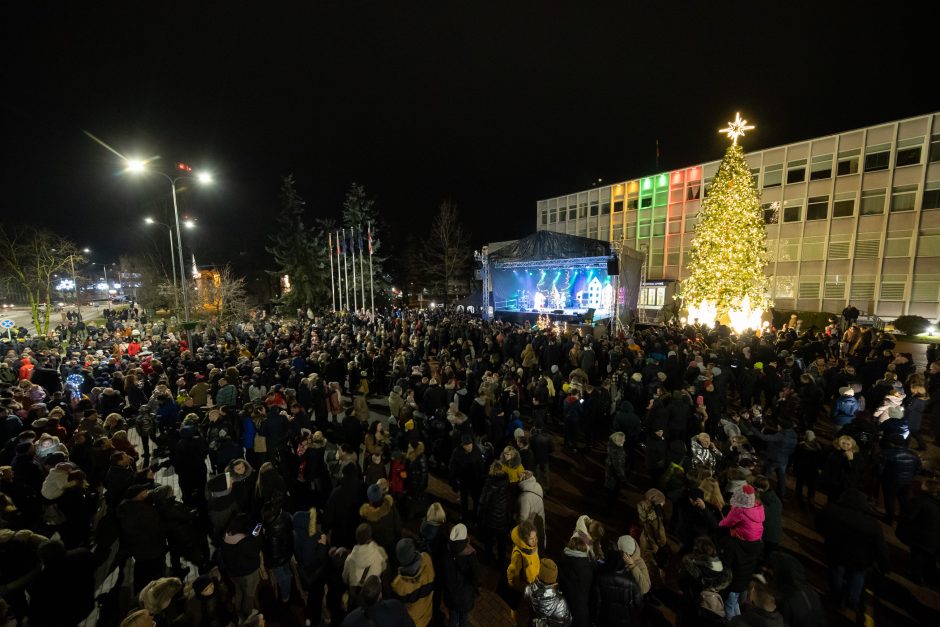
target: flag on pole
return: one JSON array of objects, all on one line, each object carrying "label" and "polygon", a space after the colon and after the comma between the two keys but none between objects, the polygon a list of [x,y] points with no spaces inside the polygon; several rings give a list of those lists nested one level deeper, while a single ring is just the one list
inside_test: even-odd
[{"label": "flag on pole", "polygon": [[371,257],[373,253],[372,237],[371,228],[371,222],[369,222],[367,226],[367,231],[368,251]]},{"label": "flag on pole", "polygon": [[364,250],[363,239],[362,233],[361,230],[361,226],[360,224],[357,228],[358,243],[360,255],[361,255]]},{"label": "flag on pole", "polygon": [[336,243],[336,248],[337,260],[341,254],[340,239],[338,234],[337,232]]}]

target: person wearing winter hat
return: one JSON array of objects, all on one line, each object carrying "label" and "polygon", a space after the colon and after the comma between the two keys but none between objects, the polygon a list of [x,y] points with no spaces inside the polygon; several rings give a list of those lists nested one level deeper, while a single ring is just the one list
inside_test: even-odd
[{"label": "person wearing winter hat", "polygon": [[182,614],[182,595],[183,585],[179,578],[173,577],[163,577],[150,582],[141,590],[138,597],[140,604],[154,617],[162,620],[157,622],[170,624]]},{"label": "person wearing winter hat", "polygon": [[745,592],[751,576],[755,571],[759,560],[763,552],[763,525],[765,514],[762,504],[756,502],[756,490],[749,484],[745,484],[734,491],[730,501],[731,509],[726,517],[719,522],[719,526],[730,528],[730,534],[721,540],[722,553],[728,560],[727,566],[732,572],[732,579],[726,599],[726,614],[729,619],[741,614],[739,602],[741,595]]},{"label": "person wearing winter hat", "polygon": [[413,539],[403,538],[396,544],[396,556],[399,564],[398,575],[391,581],[391,588],[393,592],[405,605],[407,611],[417,627],[425,627],[430,623],[433,613],[432,594],[434,586],[435,574],[430,554],[423,552],[419,552]]},{"label": "person wearing winter hat", "polygon": [[443,573],[437,575],[444,578],[444,602],[450,613],[449,625],[456,627],[466,627],[469,623],[469,617],[475,603],[481,581],[480,566],[474,549],[469,543],[466,525],[459,523],[452,528],[449,536],[448,551],[444,561]]},{"label": "person wearing winter hat", "polygon": [[523,610],[517,618],[517,622],[524,617],[525,623],[539,624],[564,625],[570,624],[572,620],[570,609],[557,583],[558,575],[558,567],[554,561],[544,557],[540,562],[540,568],[537,580],[525,588],[524,595],[526,603],[522,605]]},{"label": "person wearing winter hat", "polygon": [[635,539],[630,535],[621,535],[617,541],[617,548],[622,555],[622,560],[638,585],[641,593],[645,595],[651,588],[651,582],[647,566],[641,554],[639,546]]},{"label": "person wearing winter hat", "polygon": [[745,541],[751,542],[761,540],[763,533],[763,526],[765,515],[762,503],[757,502],[755,488],[749,484],[745,484],[735,491],[730,499],[731,511],[719,522],[719,526],[730,528],[731,535]]},{"label": "person wearing winter hat", "polygon": [[139,609],[132,612],[125,617],[120,624],[119,627],[155,627],[156,623],[150,613],[145,609]]},{"label": "person wearing winter hat", "polygon": [[724,567],[714,542],[706,535],[696,539],[692,552],[683,557],[679,575],[679,585],[682,592],[683,604],[679,613],[681,619],[680,624],[696,624],[700,625],[717,624],[719,619],[723,622],[725,612],[721,592],[730,585],[732,573]]},{"label": "person wearing winter hat", "polygon": [[383,548],[388,555],[393,555],[396,543],[401,536],[402,525],[400,515],[392,496],[384,493],[381,487],[377,484],[372,484],[367,489],[367,496],[368,502],[361,506],[359,512],[362,521],[370,526],[374,540]]},{"label": "person wearing winter hat", "polygon": [[854,396],[854,391],[852,387],[846,386],[839,388],[840,397],[835,400],[832,405],[832,414],[833,422],[838,426],[844,426],[853,420],[857,411],[859,411],[859,401]]},{"label": "person wearing winter hat", "polygon": [[388,557],[386,551],[373,540],[371,527],[367,524],[363,523],[356,528],[355,537],[356,544],[350,552],[342,566],[342,580],[347,588],[358,590],[365,578],[371,575],[381,576],[388,564]]},{"label": "person wearing winter hat", "polygon": [[796,501],[802,506],[804,502],[803,488],[806,487],[806,498],[811,507],[815,501],[816,486],[824,460],[823,448],[813,430],[806,430],[803,437],[803,441],[799,443],[792,457],[792,465],[795,478]]}]

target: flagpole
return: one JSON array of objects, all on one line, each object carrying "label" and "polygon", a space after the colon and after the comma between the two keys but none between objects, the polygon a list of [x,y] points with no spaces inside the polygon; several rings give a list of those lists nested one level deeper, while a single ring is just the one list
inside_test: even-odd
[{"label": "flagpole", "polygon": [[373,271],[372,260],[373,252],[371,228],[371,220],[368,224],[368,242],[370,258],[370,298],[372,314],[375,315],[374,304],[374,292]]},{"label": "flagpole", "polygon": [[343,231],[343,244],[342,249],[343,259],[344,273],[344,277],[346,288],[346,311],[349,311],[349,279],[348,270],[347,255],[345,243],[345,235]]},{"label": "flagpole", "polygon": [[360,277],[360,284],[363,309],[366,309],[366,302],[364,288],[363,252],[363,244],[361,232],[361,224],[357,228],[357,238],[359,246]]},{"label": "flagpole", "polygon": [[352,226],[350,228],[350,238],[349,242],[352,256],[352,263],[353,277],[352,288],[354,307],[354,311],[358,311],[358,296],[356,290],[356,284],[357,280],[356,275],[356,266],[355,251]]},{"label": "flagpole", "polygon": [[333,260],[332,253],[332,234],[328,234],[328,252],[330,261],[331,279],[331,288],[332,306],[334,313],[336,310],[336,296],[334,274]]}]

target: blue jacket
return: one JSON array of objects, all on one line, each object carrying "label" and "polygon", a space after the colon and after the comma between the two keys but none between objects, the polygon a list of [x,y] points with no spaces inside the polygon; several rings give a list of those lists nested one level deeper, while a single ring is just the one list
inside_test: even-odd
[{"label": "blue jacket", "polygon": [[853,420],[858,407],[858,400],[853,396],[842,396],[833,404],[832,415],[835,423],[840,426],[847,424]]},{"label": "blue jacket", "polygon": [[787,464],[791,455],[798,445],[798,437],[795,431],[791,428],[787,428],[773,434],[767,435],[758,432],[753,435],[767,443],[766,460],[772,464]]},{"label": "blue jacket", "polygon": [[242,445],[246,450],[253,451],[256,432],[256,428],[254,422],[250,416],[246,416],[243,420],[242,437]]},{"label": "blue jacket", "polygon": [[880,458],[881,473],[882,481],[895,486],[908,486],[912,484],[915,477],[922,467],[922,463],[918,455],[909,449],[897,447],[891,447],[882,450]]}]

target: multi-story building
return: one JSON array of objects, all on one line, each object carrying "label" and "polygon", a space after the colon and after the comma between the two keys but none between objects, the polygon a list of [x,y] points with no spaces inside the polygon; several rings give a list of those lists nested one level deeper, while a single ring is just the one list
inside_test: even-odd
[{"label": "multi-story building", "polygon": [[[937,319],[940,300],[940,112],[747,153],[746,157],[761,196],[767,233],[769,291],[778,309],[840,312],[850,302],[863,312],[890,319],[908,313]],[[670,302],[675,282],[687,276],[687,257],[703,195],[718,167],[718,160],[537,201],[537,228],[608,240],[646,253],[646,281],[640,293],[640,306],[650,311]]]}]

